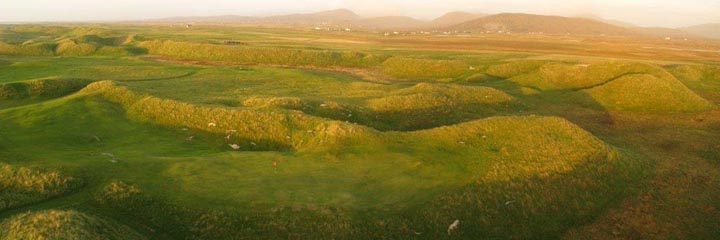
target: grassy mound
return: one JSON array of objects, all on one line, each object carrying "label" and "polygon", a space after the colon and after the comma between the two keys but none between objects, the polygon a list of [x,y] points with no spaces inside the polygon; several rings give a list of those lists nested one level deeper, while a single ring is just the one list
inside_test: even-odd
[{"label": "grassy mound", "polygon": [[675,65],[667,67],[668,71],[680,80],[691,89],[703,97],[716,103],[720,103],[720,66],[710,65]]},{"label": "grassy mound", "polygon": [[599,85],[629,74],[650,73],[658,71],[657,69],[645,64],[629,63],[608,62],[597,64],[577,64],[549,63],[545,64],[537,70],[510,78],[510,80],[524,86],[532,87],[543,90],[581,89]]},{"label": "grassy mound", "polygon": [[53,55],[55,46],[54,44],[46,43],[39,43],[18,45],[12,44],[7,43],[0,41],[0,55],[8,55],[31,56],[49,56]]},{"label": "grassy mound", "polygon": [[255,47],[218,45],[211,44],[184,42],[154,40],[156,41],[147,41],[139,43],[138,46],[148,49],[149,54],[161,55],[174,58],[197,60],[234,62],[245,64],[265,64],[299,66],[347,66],[356,67],[378,65],[385,60],[385,57],[366,54],[358,52],[346,52],[306,50],[283,48]]},{"label": "grassy mound", "polygon": [[[328,236],[339,238],[385,237],[397,239],[415,236],[411,230],[423,233],[422,237],[435,238],[446,236],[446,227],[457,217],[470,227],[460,234],[466,239],[501,234],[518,235],[526,237],[535,235],[554,236],[567,227],[562,224],[569,220],[584,221],[593,217],[625,192],[617,186],[634,183],[641,177],[642,165],[622,156],[601,141],[568,121],[553,117],[496,117],[456,125],[421,131],[385,133],[381,138],[368,139],[315,155],[297,154],[243,153],[237,158],[213,157],[213,161],[181,161],[162,174],[168,176],[184,176],[177,182],[188,195],[199,197],[205,201],[238,202],[255,207],[242,214],[253,216],[249,219],[233,213],[202,210],[163,200],[139,187],[118,182],[110,183],[97,197],[99,202],[151,223],[174,236],[190,236],[194,238],[237,236],[259,237],[263,236],[317,238]],[[552,235],[544,235],[548,230],[533,220],[521,220],[522,224],[514,223],[514,216],[530,216],[534,219],[541,219],[551,226]],[[392,210],[364,206],[361,214],[353,207],[358,200],[375,206],[392,203]],[[501,219],[503,224],[519,225],[528,224],[531,228],[497,228],[489,219]],[[269,158],[283,166],[275,170],[267,163]],[[428,204],[417,199],[428,199],[439,198]],[[506,201],[514,201],[519,205],[507,206]],[[472,209],[472,214],[464,213],[462,209]],[[232,178],[233,184],[220,184]],[[222,185],[222,191],[209,186]],[[552,189],[553,194],[547,195],[547,189]],[[502,216],[509,211],[512,216]],[[199,172],[209,173],[200,177]],[[214,195],[220,198],[207,198]]]},{"label": "grassy mound", "polygon": [[636,74],[634,75],[627,75],[614,80],[606,84],[593,88],[584,91],[606,109],[626,111],[659,112],[695,112],[708,110],[712,108],[712,104],[707,101],[693,92],[670,74],[661,74],[660,76],[648,74]]},{"label": "grassy mound", "polygon": [[216,134],[229,135],[236,139],[235,143],[246,149],[270,149],[274,150],[307,148],[321,141],[334,141],[344,137],[344,135],[336,135],[337,132],[328,130],[328,123],[332,129],[343,129],[357,133],[371,133],[368,129],[358,126],[340,122],[329,122],[325,119],[309,116],[297,111],[265,110],[221,107],[191,104],[174,100],[159,98],[138,93],[110,81],[101,81],[89,85],[81,92],[88,93],[98,93],[111,101],[121,104],[128,111],[128,116],[134,119],[160,125],[192,128]]},{"label": "grassy mound", "polygon": [[537,70],[546,63],[545,61],[533,60],[518,60],[496,65],[492,65],[487,68],[486,73],[492,76],[502,78],[508,78]]},{"label": "grassy mound", "polygon": [[420,129],[456,123],[461,121],[493,115],[498,109],[510,107],[514,101],[513,97],[501,91],[487,87],[464,86],[458,85],[445,85],[421,83],[412,87],[396,91],[383,98],[371,99],[367,101],[367,106],[376,113],[376,118],[400,130],[407,130]]},{"label": "grassy mound", "polygon": [[443,60],[419,59],[400,57],[393,57],[386,60],[382,65],[384,73],[391,76],[402,79],[450,79],[459,77],[465,74],[469,71],[469,67],[465,62],[457,60]]},{"label": "grassy mound", "polygon": [[42,98],[44,99],[62,96],[81,89],[91,82],[90,80],[72,79],[42,79],[40,80],[34,80],[30,81],[0,84],[0,100],[35,98]]},{"label": "grassy mound", "polygon": [[56,171],[40,171],[22,167],[17,168],[12,166],[0,163],[0,194],[0,211],[7,209],[41,201],[46,199],[72,191],[81,184],[79,180],[68,176],[65,176]]},{"label": "grassy mound", "polygon": [[146,238],[130,228],[102,218],[71,210],[48,210],[46,211],[32,212],[16,215],[0,223],[0,239],[36,239],[40,240],[51,239],[91,239],[95,240],[104,239],[129,239],[133,240]]}]

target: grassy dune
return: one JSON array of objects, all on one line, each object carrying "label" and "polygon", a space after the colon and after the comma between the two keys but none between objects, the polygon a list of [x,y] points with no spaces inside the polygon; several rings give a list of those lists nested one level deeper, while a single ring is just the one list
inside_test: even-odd
[{"label": "grassy dune", "polygon": [[130,228],[119,224],[109,220],[72,210],[45,210],[47,211],[30,212],[17,215],[0,222],[0,239],[35,239],[39,240],[60,239],[110,239],[114,240],[127,239],[136,240],[143,239],[147,239]]},{"label": "grassy dune", "polygon": [[80,186],[81,181],[72,177],[66,176],[56,171],[42,171],[21,167],[15,167],[5,164],[0,164],[0,194],[0,211],[25,205],[37,202],[73,191]]}]

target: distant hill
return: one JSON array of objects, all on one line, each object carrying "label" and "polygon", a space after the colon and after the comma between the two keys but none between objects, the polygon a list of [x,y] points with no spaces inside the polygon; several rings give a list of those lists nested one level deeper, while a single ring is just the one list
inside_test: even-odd
[{"label": "distant hill", "polygon": [[587,34],[597,35],[601,34],[614,35],[626,35],[630,33],[629,29],[585,18],[575,18],[513,13],[503,13],[484,17],[456,25],[451,27],[452,30],[467,31],[497,31],[526,33],[533,32],[539,32],[551,34]]},{"label": "distant hill", "polygon": [[455,25],[466,22],[486,16],[488,15],[483,14],[473,13],[458,11],[454,12],[450,12],[443,15],[429,22],[429,25],[433,27],[443,27]]},{"label": "distant hill", "polygon": [[667,28],[657,27],[634,27],[629,29],[639,34],[647,36],[651,36],[665,38],[665,37],[676,38],[702,38],[702,36],[698,34],[694,34],[684,30],[680,29]]},{"label": "distant hill", "polygon": [[595,15],[589,14],[585,14],[587,15],[576,16],[582,18],[586,18],[592,20],[613,25],[627,28],[631,28],[638,27],[637,25],[630,23],[622,21],[610,19],[608,19]]},{"label": "distant hill", "polygon": [[715,23],[711,24],[706,24],[687,27],[681,29],[688,32],[694,34],[705,37],[710,38],[720,39],[720,23]]},{"label": "distant hill", "polygon": [[338,9],[336,10],[324,11],[315,13],[305,14],[297,14],[274,16],[262,18],[259,20],[262,22],[272,23],[289,24],[351,24],[362,18],[350,10],[344,9]]},{"label": "distant hill", "polygon": [[407,30],[424,28],[427,24],[427,22],[404,16],[387,16],[383,17],[378,17],[363,19],[357,23],[364,28],[380,29],[389,30]]}]

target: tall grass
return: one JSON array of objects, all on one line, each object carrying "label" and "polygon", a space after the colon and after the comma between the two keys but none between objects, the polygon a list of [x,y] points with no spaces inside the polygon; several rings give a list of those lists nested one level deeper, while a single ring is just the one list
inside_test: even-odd
[{"label": "tall grass", "polygon": [[386,57],[357,52],[348,52],[307,50],[283,48],[233,46],[171,41],[154,40],[139,43],[138,46],[148,49],[150,54],[161,55],[176,58],[198,60],[216,61],[233,62],[245,64],[265,64],[299,66],[336,66],[359,67],[379,65]]},{"label": "tall grass", "polygon": [[63,175],[56,171],[42,171],[21,167],[13,167],[9,165],[0,163],[0,211],[40,201],[69,192],[77,188],[81,185],[81,181],[75,178]]},{"label": "tall grass", "polygon": [[130,228],[119,224],[112,221],[73,210],[44,210],[46,211],[29,212],[16,215],[9,218],[4,221],[0,222],[0,239],[33,239],[40,240],[63,239],[79,239],[138,240],[146,238]]}]

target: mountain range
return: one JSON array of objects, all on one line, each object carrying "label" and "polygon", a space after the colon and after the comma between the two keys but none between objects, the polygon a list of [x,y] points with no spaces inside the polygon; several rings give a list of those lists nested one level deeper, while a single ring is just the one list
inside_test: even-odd
[{"label": "mountain range", "polygon": [[311,26],[326,28],[356,29],[384,31],[442,31],[465,32],[503,32],[526,33],[565,34],[590,35],[630,36],[648,36],[670,38],[713,38],[720,39],[720,24],[708,24],[675,29],[671,28],[652,28],[640,27],[620,21],[604,19],[596,16],[572,17],[551,16],[519,13],[504,13],[491,15],[458,11],[447,13],[433,20],[422,20],[404,16],[387,16],[366,18],[346,9],[332,10],[306,14],[294,14],[263,17],[253,17],[232,15],[201,17],[179,17],[151,20],[151,22],[180,23],[248,24],[271,25]]}]

